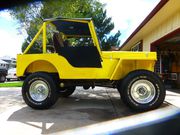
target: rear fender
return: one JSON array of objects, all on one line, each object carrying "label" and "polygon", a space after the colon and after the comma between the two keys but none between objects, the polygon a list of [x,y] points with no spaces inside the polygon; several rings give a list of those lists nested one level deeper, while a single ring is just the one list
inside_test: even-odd
[{"label": "rear fender", "polygon": [[[22,71],[23,76],[27,74],[38,72],[43,72],[54,73],[58,73],[58,72],[55,66],[51,63],[45,60],[39,60],[35,61],[31,63],[25,68],[23,72]],[[22,68],[21,70],[23,70]]]}]

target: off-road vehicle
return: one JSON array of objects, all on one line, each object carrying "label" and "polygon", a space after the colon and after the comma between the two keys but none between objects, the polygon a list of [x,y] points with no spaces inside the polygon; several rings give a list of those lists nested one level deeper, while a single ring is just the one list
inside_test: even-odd
[{"label": "off-road vehicle", "polygon": [[[43,24],[25,51],[17,56],[17,76],[25,79],[22,88],[22,95],[24,100],[30,107],[38,109],[46,109],[54,105],[59,97],[67,97],[72,94],[77,86],[83,86],[84,90],[90,87],[94,88],[95,86],[110,87],[117,88],[121,96],[123,102],[132,109],[140,111],[144,111],[157,108],[163,103],[165,96],[165,89],[163,83],[157,74],[153,73],[156,60],[156,52],[132,52],[110,51],[101,51],[100,45],[92,19],[64,18],[55,18],[53,19],[48,19],[44,20]],[[37,40],[42,42],[42,53],[37,53],[35,54],[29,53],[33,45]],[[52,42],[48,41],[50,33],[52,36]]]}]

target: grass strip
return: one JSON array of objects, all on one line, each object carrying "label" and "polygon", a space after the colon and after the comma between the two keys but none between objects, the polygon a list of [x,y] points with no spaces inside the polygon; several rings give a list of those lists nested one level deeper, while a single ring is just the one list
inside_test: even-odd
[{"label": "grass strip", "polygon": [[7,82],[3,83],[0,83],[0,88],[5,87],[22,87],[23,82]]}]

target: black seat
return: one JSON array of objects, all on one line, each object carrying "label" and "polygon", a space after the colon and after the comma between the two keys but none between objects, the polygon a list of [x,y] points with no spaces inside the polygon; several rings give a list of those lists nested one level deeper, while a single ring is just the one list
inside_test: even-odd
[{"label": "black seat", "polygon": [[61,52],[60,51],[60,47],[63,47],[64,46],[62,37],[61,36],[59,33],[54,33],[53,36],[53,41],[54,47],[57,53]]}]

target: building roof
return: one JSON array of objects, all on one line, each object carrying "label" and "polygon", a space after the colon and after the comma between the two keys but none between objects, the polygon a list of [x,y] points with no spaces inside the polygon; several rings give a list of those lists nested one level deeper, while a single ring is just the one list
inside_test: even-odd
[{"label": "building roof", "polygon": [[12,58],[9,56],[2,56],[4,57],[0,57],[1,60],[9,60],[9,62]]},{"label": "building roof", "polygon": [[[143,21],[135,30],[128,38],[123,44],[120,48],[120,50],[127,50],[127,48],[133,44],[136,44],[133,42],[138,42],[134,40],[137,38],[141,38],[144,36],[142,35],[144,35],[151,31],[151,29],[156,27],[162,23],[164,21],[170,16],[172,15],[177,8],[179,8],[179,0],[161,0],[157,5],[151,12]],[[139,39],[141,40],[143,39]]]},{"label": "building roof", "polygon": [[8,63],[0,59],[0,64],[8,64]]}]

